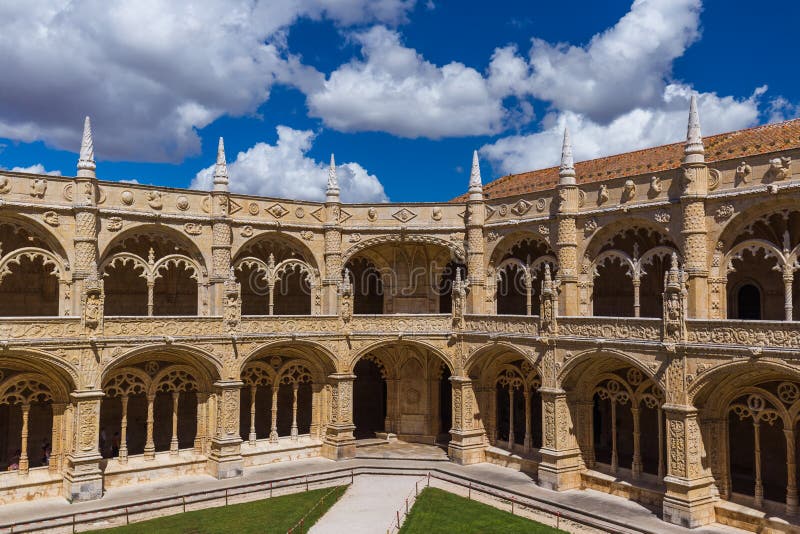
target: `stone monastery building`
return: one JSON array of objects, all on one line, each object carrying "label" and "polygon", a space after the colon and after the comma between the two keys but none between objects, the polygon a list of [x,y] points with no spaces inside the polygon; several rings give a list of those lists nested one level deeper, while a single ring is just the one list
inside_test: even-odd
[{"label": "stone monastery building", "polygon": [[800,329],[793,318],[800,303],[800,120],[703,138],[693,99],[685,142],[574,164],[569,136],[565,132],[561,167],[508,176],[483,187],[476,155],[466,196],[446,203],[342,204],[333,161],[324,203],[230,194],[222,140],[210,193],[97,180],[88,118],[75,179],[0,171],[0,498],[0,504],[59,494],[72,501],[101,498],[104,488],[206,472],[220,478],[236,477],[255,465],[315,456],[340,459],[354,456],[356,438],[393,434],[406,441],[445,444],[453,463],[495,462],[533,472],[539,485],[556,490],[591,488],[621,495],[661,509],[663,520],[692,527],[715,521],[759,526],[777,516],[796,523],[800,394]]}]

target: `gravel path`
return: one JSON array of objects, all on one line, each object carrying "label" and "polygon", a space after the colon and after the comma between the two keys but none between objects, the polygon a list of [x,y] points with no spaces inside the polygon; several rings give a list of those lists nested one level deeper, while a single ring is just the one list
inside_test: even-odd
[{"label": "gravel path", "polygon": [[356,478],[353,484],[340,499],[310,530],[310,534],[339,534],[343,533],[354,534],[372,534],[386,532],[388,527],[396,520],[396,512],[405,506],[405,499],[414,492],[417,476],[387,476],[365,475]]}]

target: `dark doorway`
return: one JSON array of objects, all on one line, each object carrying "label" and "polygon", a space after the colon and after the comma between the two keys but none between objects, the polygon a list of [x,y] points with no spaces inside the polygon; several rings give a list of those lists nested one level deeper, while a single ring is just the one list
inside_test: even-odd
[{"label": "dark doorway", "polygon": [[381,369],[375,362],[365,359],[361,359],[354,368],[355,379],[353,393],[353,416],[355,427],[354,435],[357,439],[374,438],[376,432],[384,432],[386,413],[386,382],[381,374]]},{"label": "dark doorway", "polygon": [[437,443],[446,444],[450,442],[450,431],[452,427],[452,385],[450,381],[451,374],[448,366],[444,366],[440,383],[440,426],[437,438]]},{"label": "dark doorway", "polygon": [[761,309],[761,293],[758,287],[752,284],[745,284],[738,289],[737,296],[738,319],[749,320],[759,320],[762,318]]}]

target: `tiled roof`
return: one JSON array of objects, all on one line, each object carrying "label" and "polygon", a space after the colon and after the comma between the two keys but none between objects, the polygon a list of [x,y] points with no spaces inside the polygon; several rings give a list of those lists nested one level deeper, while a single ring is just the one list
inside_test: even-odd
[{"label": "tiled roof", "polygon": [[[789,121],[705,137],[704,141],[706,161],[710,163],[767,153],[777,152],[800,147],[800,118]],[[595,182],[678,168],[682,162],[684,142],[676,143],[575,163],[578,184]],[[491,199],[520,195],[554,188],[558,181],[558,166],[544,169],[504,176],[485,185],[484,192]],[[464,195],[456,200],[464,200]]]}]

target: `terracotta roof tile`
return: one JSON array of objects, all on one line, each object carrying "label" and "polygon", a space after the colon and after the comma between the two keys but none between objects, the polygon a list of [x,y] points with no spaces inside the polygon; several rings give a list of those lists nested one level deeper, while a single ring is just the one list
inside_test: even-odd
[{"label": "terracotta roof tile", "polygon": [[[800,118],[780,123],[767,125],[705,137],[704,142],[706,159],[709,163],[767,153],[776,152],[800,147]],[[582,184],[608,180],[650,172],[659,172],[680,167],[683,156],[684,141],[680,142],[576,163],[576,169],[578,184]],[[525,194],[554,188],[558,181],[558,166],[517,174],[504,176],[485,185],[483,192],[493,199]],[[455,200],[464,200],[467,196],[462,196]]]}]

